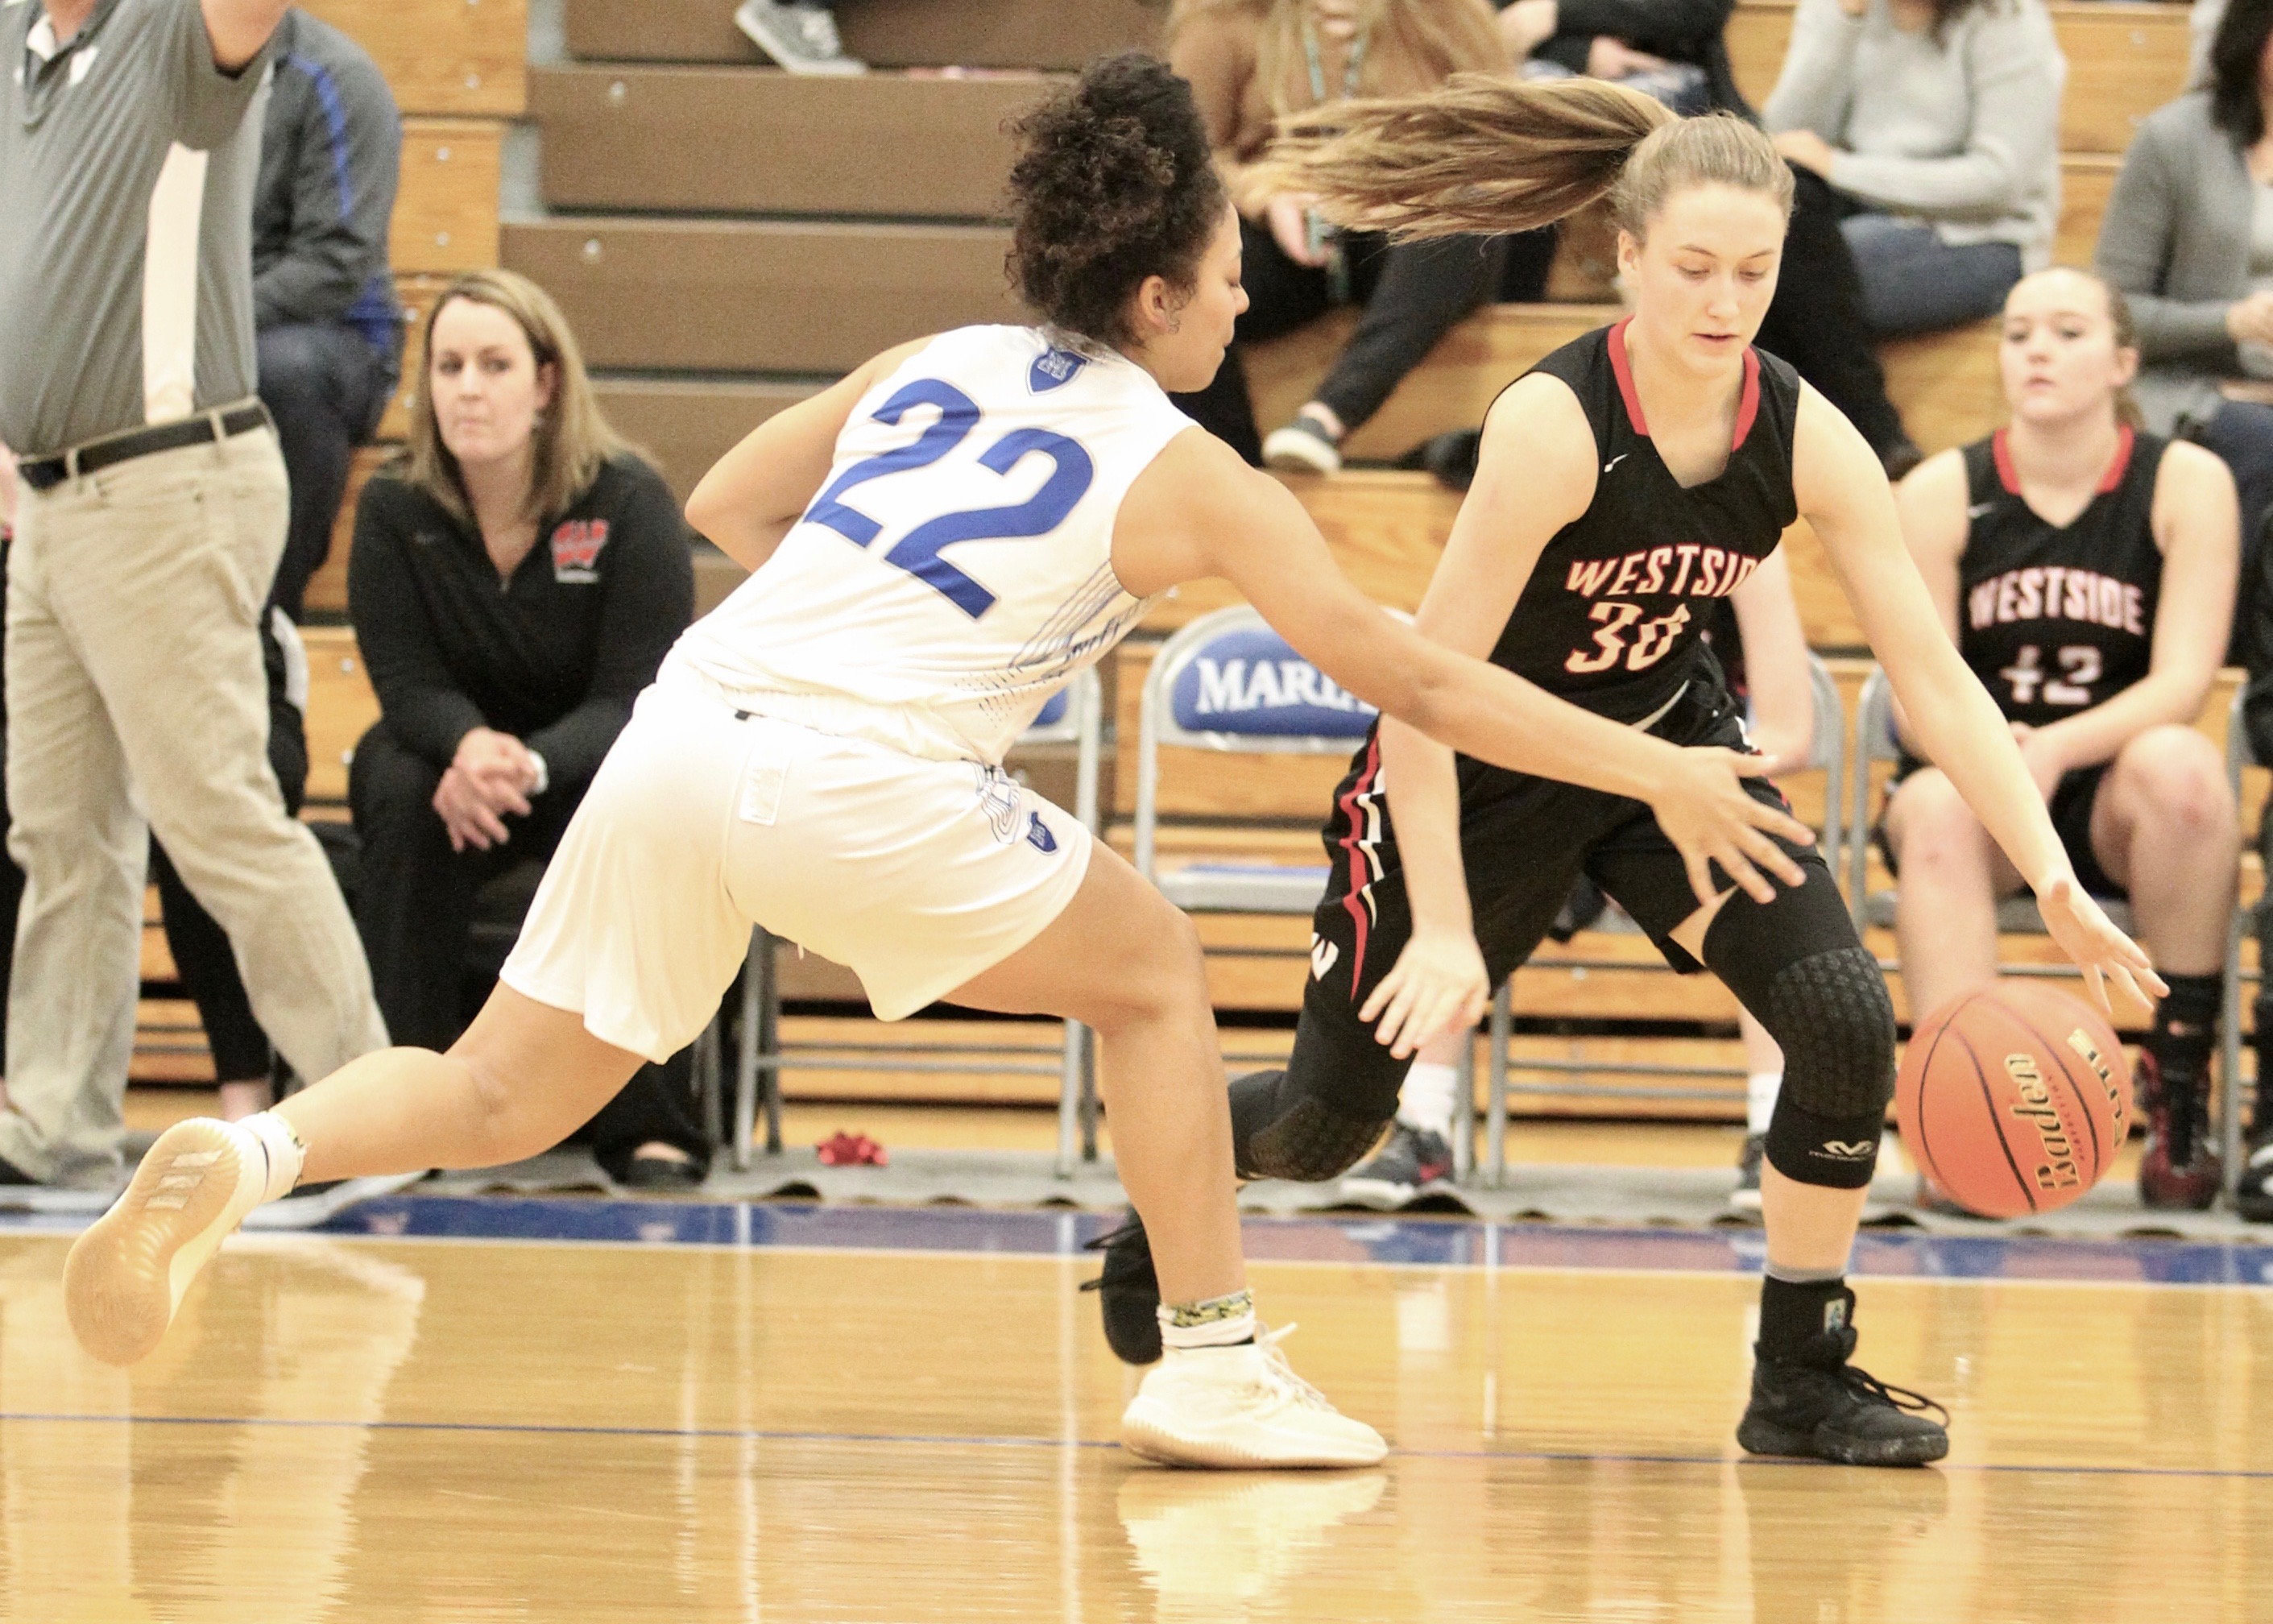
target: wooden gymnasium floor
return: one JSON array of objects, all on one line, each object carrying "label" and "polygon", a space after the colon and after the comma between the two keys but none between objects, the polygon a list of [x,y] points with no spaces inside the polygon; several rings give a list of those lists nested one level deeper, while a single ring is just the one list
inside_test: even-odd
[{"label": "wooden gymnasium floor", "polygon": [[2156,1243],[2106,1244],[1866,1236],[1859,1253],[1869,1365],[1951,1402],[1956,1450],[1945,1468],[1898,1474],[1737,1461],[1729,1433],[1744,1395],[1756,1236],[1307,1220],[1250,1224],[1257,1284],[1302,1372],[1391,1436],[1397,1451],[1378,1471],[1276,1477],[1182,1474],[1136,1466],[1109,1443],[1130,1380],[1101,1343],[1077,1246],[1106,1222],[1094,1214],[641,1203],[478,1201],[398,1196],[360,1207],[340,1234],[234,1241],[158,1356],[130,1377],[88,1364],[69,1342],[59,1309],[60,1236],[0,1235],[0,1617],[22,1621],[824,1621],[1528,1620],[1835,1624],[2260,1619],[2273,1616],[2272,1251]]}]

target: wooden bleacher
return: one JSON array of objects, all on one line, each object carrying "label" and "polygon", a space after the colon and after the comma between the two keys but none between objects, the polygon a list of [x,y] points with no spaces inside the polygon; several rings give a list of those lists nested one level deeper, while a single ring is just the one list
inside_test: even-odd
[{"label": "wooden bleacher", "polygon": [[[742,432],[889,343],[964,321],[1016,319],[1002,278],[999,193],[1009,149],[1001,126],[1043,84],[1099,50],[1152,42],[1163,10],[1151,0],[1102,0],[1071,9],[1049,0],[844,0],[839,19],[850,49],[883,71],[853,81],[796,80],[764,66],[721,0],[565,0],[566,64],[524,69],[519,0],[330,0],[313,8],[357,34],[380,58],[408,115],[395,257],[405,304],[421,313],[451,271],[500,259],[549,286],[575,323],[611,417],[653,454],[681,495]],[[2062,113],[2061,259],[2086,263],[2121,153],[2138,118],[2179,91],[2188,41],[2179,5],[2061,3],[2051,7],[2070,72]],[[1596,1035],[1526,1039],[1559,1053],[1725,1055],[1731,1006],[1717,985],[1617,963],[1655,964],[1645,943],[1587,936],[1575,951],[1548,951],[1519,981],[1519,1008],[1600,1026]],[[1348,446],[1354,459],[1388,460],[1442,429],[1471,425],[1509,376],[1609,313],[1599,304],[1487,308],[1453,332]],[[1359,470],[1329,480],[1290,480],[1353,579],[1380,601],[1409,607],[1422,591],[1458,500],[1422,476]],[[1176,783],[1161,848],[1169,856],[1225,849],[1312,861],[1332,763],[1275,763],[1261,772],[1203,763]],[[1884,347],[1891,394],[1929,450],[1973,439],[1999,421],[1993,323]],[[1218,918],[1202,921],[1220,1009],[1284,1014],[1300,998],[1308,928],[1302,921]],[[1127,847],[1136,697],[1159,635],[1232,597],[1220,583],[1197,583],[1171,596],[1106,671],[1125,757],[1106,763],[1114,843]],[[311,726],[311,798],[344,793],[345,753],[372,710],[349,635],[323,643]],[[1261,421],[1287,417],[1323,372],[1354,320],[1346,314],[1248,353]],[[1849,655],[1834,665],[1850,702],[1861,680],[1860,629],[1812,536],[1801,525],[1787,538],[1812,644]],[[1728,33],[1738,82],[1757,102],[1773,85],[1790,26],[1789,0],[1741,0]],[[544,216],[498,224],[496,198],[505,120],[527,113],[542,137]],[[853,1004],[858,988],[834,966],[791,959],[784,963],[790,997]],[[352,495],[330,566],[311,590],[311,605],[342,610]],[[1654,1020],[1697,1023],[1695,1039],[1620,1037],[1617,1025],[1639,1011]],[[1014,71],[1011,78],[946,79],[888,71],[946,63]],[[873,1085],[896,1098],[934,1093],[903,1076]],[[713,562],[705,600],[731,582]],[[2044,944],[2020,939],[2014,957],[2043,956]],[[384,452],[358,458],[358,482]],[[400,435],[400,401],[384,432]]]}]

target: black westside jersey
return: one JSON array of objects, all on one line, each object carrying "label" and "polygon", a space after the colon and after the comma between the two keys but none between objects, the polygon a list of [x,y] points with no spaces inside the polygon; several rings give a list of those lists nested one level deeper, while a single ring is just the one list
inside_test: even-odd
[{"label": "black westside jersey", "polygon": [[1654,449],[1632,378],[1622,322],[1579,339],[1547,357],[1534,370],[1559,378],[1575,392],[1594,432],[1599,460],[1596,491],[1586,512],[1557,533],[1544,549],[1492,653],[1493,662],[1596,712],[1626,723],[1647,718],[1694,680],[1721,680],[1706,635],[1728,597],[1774,549],[1797,514],[1792,479],[1794,432],[1802,385],[1796,372],[1782,361],[1748,347],[1729,460],[1721,475],[1701,485],[1683,488]]},{"label": "black westside jersey", "polygon": [[2151,507],[2166,440],[2123,427],[2116,454],[2090,502],[2068,525],[2055,527],[2024,501],[2003,430],[1965,448],[1969,527],[1959,568],[1959,647],[1965,660],[2011,720],[2039,727],[2099,704],[2148,675],[2163,560],[2152,531]]}]

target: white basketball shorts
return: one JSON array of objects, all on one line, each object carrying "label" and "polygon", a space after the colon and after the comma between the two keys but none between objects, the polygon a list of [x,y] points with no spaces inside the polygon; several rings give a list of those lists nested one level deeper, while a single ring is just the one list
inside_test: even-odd
[{"label": "white basketball shorts", "polygon": [[501,979],[537,1003],[581,1014],[587,1029],[604,1041],[660,1061],[691,1042],[708,1024],[744,960],[754,924],[855,971],[880,1019],[902,1019],[1002,961],[1036,937],[1069,904],[1086,872],[1092,840],[1076,818],[993,769],[973,763],[925,760],[879,745],[739,713],[698,677],[665,671],[610,751],[550,865]]}]

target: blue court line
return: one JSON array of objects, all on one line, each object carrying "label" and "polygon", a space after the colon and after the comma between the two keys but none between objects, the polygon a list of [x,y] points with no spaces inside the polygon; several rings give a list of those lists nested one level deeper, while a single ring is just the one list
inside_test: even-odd
[{"label": "blue court line", "polygon": [[[1002,1210],[951,1207],[891,1207],[765,1202],[681,1202],[438,1196],[407,1192],[358,1204],[336,1216],[323,1232],[373,1237],[599,1241],[644,1244],[1074,1256],[1119,1222],[1117,1215],[1066,1208]],[[1249,1260],[1448,1267],[1759,1274],[1765,1260],[1765,1237],[1759,1229],[1662,1229],[1374,1216],[1247,1217],[1242,1233]],[[1857,1239],[1853,1272],[1862,1277],[2224,1286],[2273,1285],[2273,1244],[2149,1238],[2092,1240],[2014,1234],[1968,1235],[1865,1229]]]},{"label": "blue court line", "polygon": [[[1080,1258],[1086,1244],[1118,1224],[1116,1214],[1063,1207],[1001,1210],[959,1207],[895,1207],[763,1201],[686,1201],[439,1195],[409,1192],[356,1203],[314,1232],[355,1237],[1061,1258]],[[1249,1260],[1332,1266],[1757,1274],[1765,1262],[1765,1237],[1758,1228],[1618,1229],[1579,1224],[1389,1216],[1321,1214],[1244,1219],[1242,1236]],[[1965,1234],[1866,1229],[1857,1238],[1852,1271],[1859,1278],[2196,1287],[2273,1286],[2273,1244],[2142,1237],[2089,1239],[2013,1233]],[[92,1214],[0,1214],[0,1235],[75,1233]]]},{"label": "blue court line", "polygon": [[[238,1427],[533,1436],[604,1437],[650,1440],[1042,1450],[1115,1450],[1116,1440],[993,1435],[871,1434],[781,1429],[610,1426],[554,1424],[386,1421],[205,1416],[127,1416],[0,1410],[0,1423],[202,1427]],[[1646,1464],[1675,1466],[1833,1469],[1836,1463],[1800,1458],[1662,1453],[1428,1448],[1408,1448],[1392,1444],[1392,1456],[1429,1460],[1489,1461],[1550,1464]],[[2273,1469],[2200,1469],[2004,1462],[1936,1462],[1933,1470],[2014,1476],[2035,1475],[2246,1481],[2273,1480]]]}]

